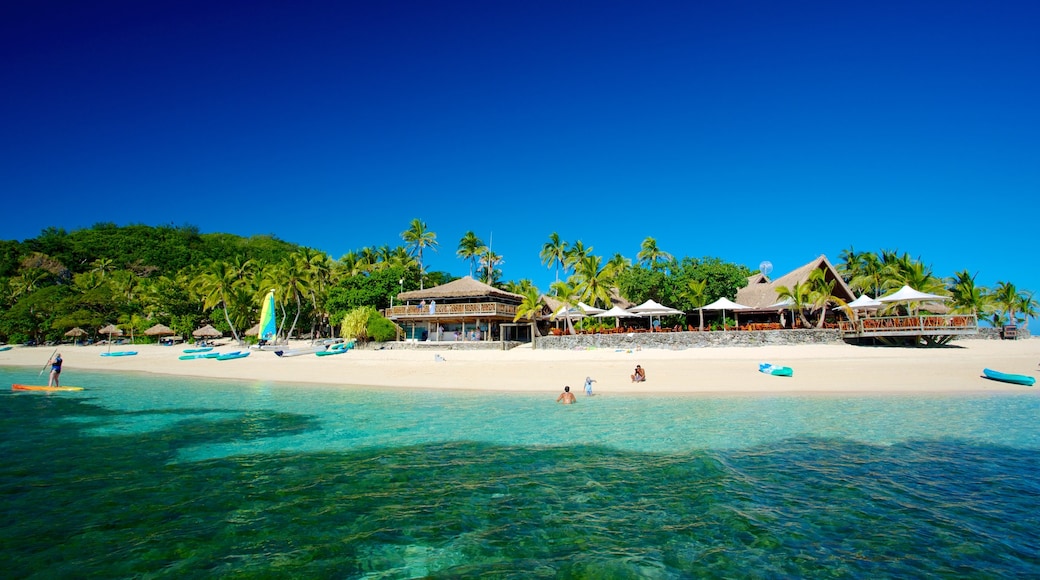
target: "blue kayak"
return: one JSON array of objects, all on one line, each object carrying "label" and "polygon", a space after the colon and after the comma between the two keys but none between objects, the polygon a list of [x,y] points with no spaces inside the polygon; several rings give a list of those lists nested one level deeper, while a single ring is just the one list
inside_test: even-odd
[{"label": "blue kayak", "polygon": [[1033,386],[1035,383],[1035,377],[1025,375],[1004,373],[987,368],[983,370],[983,376],[992,380],[1022,385],[1025,386]]},{"label": "blue kayak", "polygon": [[100,356],[110,357],[129,356],[138,355],[137,351],[118,351],[114,352],[109,352],[101,353]]},{"label": "blue kayak", "polygon": [[214,347],[202,347],[198,348],[189,348],[182,351],[187,354],[191,354],[207,352],[211,351]]},{"label": "blue kayak", "polygon": [[250,353],[249,351],[236,351],[223,354],[216,356],[216,360],[231,360],[241,358],[248,357]]},{"label": "blue kayak", "polygon": [[790,377],[793,376],[793,370],[789,367],[775,365],[768,363],[761,363],[759,366],[759,371],[765,374],[776,376]]}]

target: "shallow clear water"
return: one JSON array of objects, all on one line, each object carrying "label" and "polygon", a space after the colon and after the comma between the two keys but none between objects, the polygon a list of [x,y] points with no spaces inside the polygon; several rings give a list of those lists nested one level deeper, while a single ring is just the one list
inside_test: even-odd
[{"label": "shallow clear water", "polygon": [[[89,389],[78,393],[0,393],[0,485],[5,536],[0,552],[13,577],[100,576],[182,577],[186,576],[388,578],[441,577],[681,578],[692,576],[741,577],[1019,577],[1040,575],[1037,503],[1040,493],[1040,397],[1031,389],[1019,395],[861,396],[581,396],[576,406],[555,405],[555,395],[362,389],[77,372],[73,383]],[[37,381],[36,373],[0,368],[0,384]]]}]

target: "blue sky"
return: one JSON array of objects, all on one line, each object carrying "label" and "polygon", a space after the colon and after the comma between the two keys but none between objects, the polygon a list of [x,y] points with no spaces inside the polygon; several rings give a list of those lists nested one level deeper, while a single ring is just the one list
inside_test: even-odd
[{"label": "blue sky", "polygon": [[545,291],[554,275],[537,257],[552,231],[608,257],[618,252],[634,259],[645,236],[675,256],[712,256],[753,267],[768,259],[778,275],[825,254],[834,262],[842,250],[907,252],[944,277],[967,268],[985,286],[1008,280],[1024,290],[1040,290],[1034,236],[1040,175],[1040,5],[1033,2],[430,2],[104,1],[82,4],[42,0],[0,7],[0,185],[5,201],[0,238],[26,240],[50,225],[75,230],[99,222],[196,225],[204,232],[270,234],[338,256],[363,246],[396,245],[412,218],[420,218],[438,235],[439,251],[426,253],[428,267],[463,276],[469,267],[454,255],[460,238],[471,229],[503,257],[505,279],[529,278]]}]

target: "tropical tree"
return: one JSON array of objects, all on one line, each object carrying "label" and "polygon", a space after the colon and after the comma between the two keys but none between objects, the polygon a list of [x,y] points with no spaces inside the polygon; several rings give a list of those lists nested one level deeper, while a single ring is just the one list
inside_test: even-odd
[{"label": "tropical tree", "polygon": [[825,271],[821,269],[816,269],[811,272],[808,279],[807,284],[809,288],[808,299],[808,305],[813,313],[819,312],[819,317],[816,326],[818,328],[822,328],[826,317],[827,305],[834,300],[844,307],[845,301],[833,296],[833,290],[836,284],[836,280],[827,280]]},{"label": "tropical tree", "polygon": [[523,299],[521,303],[517,308],[517,312],[514,317],[513,321],[516,322],[522,319],[530,322],[532,328],[532,332],[535,337],[540,337],[541,335],[536,322],[537,317],[541,315],[543,303],[542,304],[541,295],[537,288],[531,287],[523,295]]},{"label": "tropical tree", "polygon": [[590,255],[593,249],[592,245],[586,248],[583,241],[579,240],[571,244],[565,252],[566,256],[563,263],[564,270],[574,270],[576,265]]},{"label": "tropical tree", "polygon": [[482,240],[472,231],[467,231],[459,242],[456,254],[460,258],[470,262],[470,277],[474,276],[478,261],[482,255],[486,252],[486,246]]},{"label": "tropical tree", "polygon": [[414,218],[411,223],[409,228],[401,233],[401,237],[409,247],[410,254],[417,256],[419,266],[420,278],[420,289],[424,289],[422,276],[425,274],[423,259],[423,252],[424,248],[429,248],[435,251],[438,245],[435,233],[427,229],[427,225],[418,218]]},{"label": "tropical tree", "polygon": [[672,260],[672,256],[658,247],[657,242],[655,238],[647,236],[641,244],[641,249],[637,255],[637,262],[651,269],[655,269],[659,267],[658,262]]},{"label": "tropical tree", "polygon": [[504,262],[502,256],[494,252],[490,248],[486,248],[480,259],[480,270],[482,279],[486,284],[493,285],[501,278],[502,271],[496,267]]},{"label": "tropical tree", "polygon": [[1027,293],[1029,294],[1024,293],[1020,293],[1020,300],[1017,306],[1017,311],[1023,315],[1023,321],[1022,326],[1024,329],[1028,328],[1028,324],[1031,317],[1037,316],[1038,312],[1038,303],[1033,297],[1033,293]]},{"label": "tropical tree", "polygon": [[195,284],[195,289],[203,297],[203,309],[209,310],[219,305],[223,310],[227,324],[236,341],[240,340],[236,328],[231,319],[229,299],[234,293],[235,288],[239,284],[239,280],[227,261],[215,260],[207,263]]},{"label": "tropical tree", "polygon": [[561,267],[563,267],[568,257],[568,243],[562,240],[557,232],[553,232],[549,237],[549,241],[544,244],[540,252],[541,261],[549,268],[555,267],[555,281],[559,283],[559,275]]},{"label": "tropical tree", "polygon": [[997,285],[991,296],[996,306],[1003,311],[1009,324],[1017,324],[1016,312],[1022,299],[1015,285],[1012,283],[1004,281],[998,281]]},{"label": "tropical tree", "polygon": [[811,325],[805,315],[805,310],[811,303],[811,289],[807,283],[797,282],[791,287],[783,286],[777,286],[778,299],[781,301],[790,301],[789,308],[793,316],[797,315],[803,327],[809,328]]},{"label": "tropical tree", "polygon": [[612,305],[611,289],[615,286],[615,280],[610,269],[602,265],[602,257],[589,255],[575,265],[574,283],[579,299],[593,306],[602,304],[608,307]]},{"label": "tropical tree", "polygon": [[[564,317],[566,324],[568,334],[574,334],[575,332],[572,320],[568,312],[578,304],[579,300],[576,299],[577,292],[577,288],[573,285],[565,281],[557,281],[552,284],[553,292],[558,301],[562,303],[565,314]],[[553,312],[553,319],[558,318],[559,312]]]},{"label": "tropical tree", "polygon": [[687,300],[698,310],[699,316],[699,330],[703,332],[704,326],[704,320],[703,307],[708,303],[706,290],[708,285],[705,281],[691,279],[687,281],[686,287],[679,292],[679,296]]},{"label": "tropical tree", "polygon": [[875,298],[879,297],[883,291],[883,282],[885,278],[885,266],[876,253],[867,252],[858,255],[858,265],[851,267],[846,264],[846,271],[851,272],[851,278],[847,281],[851,289],[862,294],[866,293]]},{"label": "tropical tree", "polygon": [[951,310],[956,313],[969,313],[976,316],[977,320],[984,316],[988,310],[990,301],[985,288],[974,284],[977,274],[973,275],[966,269],[956,273],[947,281],[949,285],[948,290],[952,298],[951,303]]}]

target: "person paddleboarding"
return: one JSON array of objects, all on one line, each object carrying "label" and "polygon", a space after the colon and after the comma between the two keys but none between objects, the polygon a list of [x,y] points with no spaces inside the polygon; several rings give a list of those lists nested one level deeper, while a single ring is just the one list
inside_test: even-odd
[{"label": "person paddleboarding", "polygon": [[60,375],[62,368],[63,360],[60,353],[55,352],[54,356],[48,361],[48,364],[51,368],[48,386],[51,387],[60,387]]}]

